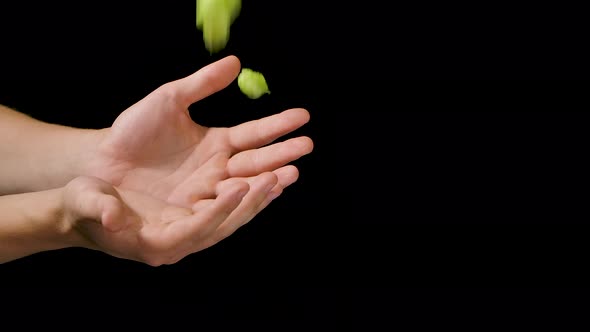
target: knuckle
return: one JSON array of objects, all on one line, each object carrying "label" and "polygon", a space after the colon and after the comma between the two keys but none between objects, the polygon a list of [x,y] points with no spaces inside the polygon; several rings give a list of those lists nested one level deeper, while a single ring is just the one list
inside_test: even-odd
[{"label": "knuckle", "polygon": [[172,104],[176,105],[179,104],[180,98],[180,94],[177,88],[170,82],[162,85],[156,89],[153,93],[155,97],[160,98],[163,102]]},{"label": "knuckle", "polygon": [[154,92],[158,95],[162,97],[164,97],[168,99],[174,99],[177,97],[177,93],[175,88],[174,87],[171,83],[165,83],[157,88]]}]

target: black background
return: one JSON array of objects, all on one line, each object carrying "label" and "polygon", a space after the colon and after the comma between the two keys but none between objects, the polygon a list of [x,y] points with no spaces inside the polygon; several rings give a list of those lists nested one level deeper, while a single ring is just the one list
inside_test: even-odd
[{"label": "black background", "polygon": [[484,327],[498,321],[489,317],[521,316],[524,309],[534,312],[523,321],[564,324],[553,315],[541,314],[560,304],[574,318],[582,308],[569,301],[580,298],[588,284],[588,237],[587,180],[588,74],[582,34],[585,25],[576,9],[521,5],[422,2],[377,4],[350,4],[321,2],[245,1],[226,48],[216,56],[207,53],[195,24],[195,1],[126,4],[105,1],[95,4],[50,3],[3,6],[0,102],[43,120],[77,127],[98,128],[109,126],[119,113],[163,83],[185,76],[228,54],[238,55],[244,66],[262,71],[267,78],[272,94],[254,101],[242,97],[236,84],[190,108],[192,117],[201,124],[228,126],[293,107],[305,107],[311,112],[311,122],[291,135],[308,135],[315,140],[315,152],[295,162],[302,178],[249,224],[218,245],[188,257],[176,265],[154,268],[81,249],[42,253],[3,265],[0,271],[4,286],[46,289],[44,294],[64,294],[47,288],[70,287],[73,298],[81,292],[92,298],[149,298],[172,302],[172,296],[192,301],[193,308],[224,317],[300,318],[307,317],[355,318],[375,322],[375,317],[406,318],[430,308],[437,313],[428,317],[448,325],[475,316]]}]

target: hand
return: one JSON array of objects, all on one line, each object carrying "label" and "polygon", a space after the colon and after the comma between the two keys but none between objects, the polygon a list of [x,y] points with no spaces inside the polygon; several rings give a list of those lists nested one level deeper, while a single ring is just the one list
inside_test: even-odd
[{"label": "hand", "polygon": [[[236,57],[230,56],[203,68],[191,76],[165,84],[122,113],[103,134],[94,157],[91,161],[89,175],[113,184],[123,196],[136,197],[140,201],[162,207],[161,211],[168,211],[174,207],[198,215],[203,209],[221,199],[221,193],[226,192],[232,188],[247,185],[250,189],[239,205],[218,225],[213,237],[218,240],[224,238],[249,221],[282,193],[284,188],[294,183],[299,177],[298,169],[289,163],[311,152],[313,148],[313,141],[307,137],[298,137],[275,143],[277,139],[301,127],[309,121],[309,113],[303,109],[293,109],[261,119],[248,122],[229,128],[207,128],[196,123],[189,117],[188,106],[228,86],[239,75],[240,63]],[[137,210],[136,214],[143,216],[144,212]],[[136,204],[137,209],[145,204]]]},{"label": "hand", "polygon": [[[220,189],[217,199],[201,200],[196,208],[191,209],[175,206],[145,194],[116,188],[100,179],[91,177],[80,177],[71,181],[63,190],[63,201],[64,221],[60,224],[70,226],[61,228],[75,229],[75,235],[70,237],[76,240],[78,246],[99,250],[116,257],[144,262],[153,266],[175,263],[191,253],[204,249],[223,239],[238,226],[226,222],[228,216],[240,205],[244,212],[253,213],[268,194],[264,188],[248,191],[249,187],[245,181],[237,181]],[[242,199],[247,192],[252,200],[241,205]],[[243,220],[234,218],[238,224]]]},{"label": "hand", "polygon": [[229,128],[207,128],[192,121],[188,111],[190,105],[228,86],[237,76],[240,70],[239,60],[232,55],[203,68],[189,77],[163,85],[145,98],[122,113],[104,135],[90,167],[90,175],[98,177],[121,188],[145,193],[173,204],[188,207],[201,199],[213,197],[216,185],[225,180],[243,179],[251,184],[273,176],[267,172],[273,172],[278,181],[271,195],[279,195],[283,189],[297,179],[299,171],[293,166],[284,166],[312,151],[313,143],[309,137],[299,137],[266,146],[282,136],[294,131],[309,121],[309,113],[303,109],[291,109],[275,115]]}]

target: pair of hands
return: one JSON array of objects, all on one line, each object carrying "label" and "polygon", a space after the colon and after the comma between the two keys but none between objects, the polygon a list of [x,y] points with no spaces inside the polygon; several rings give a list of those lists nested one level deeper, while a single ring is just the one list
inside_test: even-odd
[{"label": "pair of hands", "polygon": [[153,266],[175,263],[190,254],[211,246],[230,235],[253,218],[299,177],[298,169],[289,163],[311,152],[313,148],[312,139],[302,136],[279,142],[274,141],[309,122],[309,113],[303,109],[291,109],[281,113],[228,128],[210,128],[199,125],[190,118],[188,106],[228,86],[240,73],[240,62],[235,56],[228,56],[201,69],[192,75],[163,85],[121,114],[110,128],[99,131],[100,138],[86,175],[76,178],[67,184],[62,192],[67,223],[76,233],[81,246],[103,251],[113,256],[144,262]]}]

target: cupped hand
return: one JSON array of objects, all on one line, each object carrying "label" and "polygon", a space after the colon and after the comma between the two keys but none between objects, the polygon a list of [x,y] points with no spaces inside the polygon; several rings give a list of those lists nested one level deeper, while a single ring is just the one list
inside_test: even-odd
[{"label": "cupped hand", "polygon": [[[229,223],[227,219],[239,205],[245,212],[253,213],[257,210],[268,194],[265,188],[250,188],[245,181],[236,181],[222,188],[215,199],[201,200],[199,204],[191,209],[180,207],[142,193],[117,188],[98,178],[82,176],[73,180],[66,185],[63,192],[63,209],[66,223],[76,231],[79,246],[101,251],[116,257],[138,261],[154,266],[175,263],[190,254],[204,249],[215,244],[231,234],[247,217],[247,213]],[[249,202],[242,203],[246,193],[252,198]]]}]

